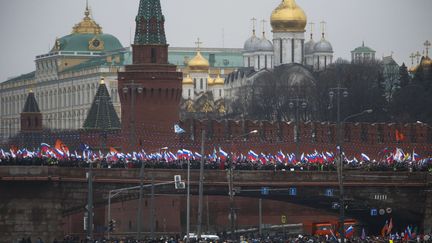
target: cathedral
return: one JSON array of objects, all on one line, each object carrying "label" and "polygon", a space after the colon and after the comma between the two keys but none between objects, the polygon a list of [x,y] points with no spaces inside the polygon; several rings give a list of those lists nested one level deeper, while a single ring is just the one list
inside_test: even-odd
[{"label": "cathedral", "polygon": [[[257,87],[266,85],[262,82],[270,82],[269,80],[258,83],[270,75],[275,74],[275,72],[283,72],[286,86],[294,92],[290,95],[297,96],[301,95],[298,90],[291,88],[303,86],[308,89],[313,88],[316,82],[313,73],[325,70],[333,61],[333,48],[330,42],[325,38],[325,22],[322,22],[322,32],[320,41],[314,41],[313,34],[313,23],[311,27],[310,39],[305,42],[305,30],[307,22],[307,16],[301,7],[293,0],[283,0],[277,8],[272,13],[270,19],[273,35],[273,41],[267,40],[264,28],[261,38],[256,35],[255,25],[251,36],[244,44],[243,56],[244,66],[226,77],[224,85],[225,94],[226,112],[228,116],[233,113],[248,113],[240,107],[251,103]],[[309,96],[303,92],[302,96]],[[310,113],[314,108],[311,106]]]}]

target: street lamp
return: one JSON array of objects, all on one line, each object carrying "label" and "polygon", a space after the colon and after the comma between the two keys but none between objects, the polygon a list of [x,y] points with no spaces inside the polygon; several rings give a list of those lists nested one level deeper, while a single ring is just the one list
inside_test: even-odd
[{"label": "street lamp", "polygon": [[306,99],[296,98],[294,99],[290,99],[289,108],[292,109],[296,108],[295,123],[295,127],[294,131],[295,133],[294,138],[296,145],[296,159],[299,159],[300,157],[300,138],[299,119],[300,121],[299,110],[300,108],[304,110],[307,108],[307,101]]},{"label": "street lamp", "polygon": [[339,162],[338,164],[337,162],[338,181],[340,193],[339,192],[340,208],[340,227],[341,243],[344,243],[345,239],[345,229],[344,225],[345,219],[345,204],[344,200],[343,169],[343,158],[342,145],[341,128],[347,120],[366,114],[370,114],[374,111],[371,109],[365,110],[359,113],[348,116],[340,123],[339,118],[340,120],[340,111],[338,108],[338,119],[337,142],[339,150],[338,158]]},{"label": "street lamp", "polygon": [[[230,207],[230,212],[229,216],[231,231],[231,239],[234,240],[235,234],[235,223],[236,217],[235,210],[234,193],[233,174],[233,162],[231,157],[230,159],[230,164],[228,172],[229,187]],[[258,130],[253,130],[249,132],[248,133],[237,136],[231,139],[231,143],[232,142],[236,139],[248,136],[249,135],[258,133]]]},{"label": "street lamp", "polygon": [[[144,161],[141,161],[140,174],[140,185],[139,190],[140,188],[139,195],[138,215],[137,224],[137,240],[140,240],[141,238],[142,222],[143,215],[142,214],[142,203],[143,199],[144,179]],[[153,195],[154,191],[153,184],[153,179],[152,182],[152,201],[153,199]],[[167,150],[168,148],[169,147],[165,147],[158,150],[159,153],[161,150]],[[151,224],[153,225],[153,219]]]}]

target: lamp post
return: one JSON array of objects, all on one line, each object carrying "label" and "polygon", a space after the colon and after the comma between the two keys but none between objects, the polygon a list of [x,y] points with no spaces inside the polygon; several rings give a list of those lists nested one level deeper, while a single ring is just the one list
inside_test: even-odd
[{"label": "lamp post", "polygon": [[93,178],[92,167],[92,163],[89,159],[89,169],[87,173],[88,187],[88,199],[86,209],[87,209],[86,214],[87,212],[87,239],[91,241],[92,239],[93,241]]},{"label": "lamp post", "polygon": [[203,190],[204,170],[204,148],[206,135],[205,134],[205,129],[202,130],[201,145],[201,152],[200,169],[199,188],[199,195],[198,210],[197,229],[197,239],[199,240],[201,236],[202,230],[202,214],[203,204],[202,206],[203,200]]},{"label": "lamp post", "polygon": [[130,121],[131,130],[129,133],[129,142],[130,148],[135,149],[136,145],[136,128],[135,109],[135,105],[136,93],[141,94],[143,91],[143,87],[141,84],[137,83],[136,84],[134,80],[130,80],[132,81],[123,85],[123,89],[122,90],[125,95],[129,93],[129,91],[131,95],[131,99],[130,106],[131,104],[130,111],[131,118]]},{"label": "lamp post", "polygon": [[341,146],[342,141],[341,134],[341,117],[340,110],[341,94],[346,98],[349,94],[346,88],[341,88],[341,81],[342,80],[338,79],[337,88],[330,88],[329,94],[330,100],[330,104],[329,108],[331,109],[333,106],[332,100],[336,94],[336,102],[337,110],[336,114],[337,118],[337,122],[336,127],[337,131],[337,135],[336,139],[338,151],[338,156],[337,154],[338,161],[336,165],[337,167],[337,171],[338,181],[340,193],[339,192],[340,208],[340,227],[341,243],[344,243],[345,236],[344,223],[344,200],[343,173],[343,160],[342,155],[343,157]]},{"label": "lamp post", "polygon": [[339,192],[340,208],[340,227],[341,243],[344,243],[345,239],[345,229],[344,225],[345,221],[345,209],[344,192],[344,188],[343,179],[344,181],[343,172],[343,161],[342,140],[341,133],[342,135],[341,129],[345,122],[350,119],[367,114],[371,113],[374,111],[372,109],[368,109],[356,114],[351,115],[346,117],[342,122],[341,124],[340,121],[337,129],[338,129],[337,133],[338,133],[338,141],[339,152],[338,157],[339,163],[337,164],[338,168],[338,181],[340,193]]},{"label": "lamp post", "polygon": [[[229,189],[230,205],[230,212],[229,216],[231,232],[231,239],[234,240],[235,234],[235,222],[236,218],[235,209],[234,194],[233,173],[233,162],[231,157],[230,159],[230,164],[228,172]],[[237,136],[231,139],[231,143],[232,142],[236,139],[248,136],[249,135],[258,133],[258,130],[253,130],[249,132],[248,133]]]},{"label": "lamp post", "polygon": [[[139,177],[140,175],[139,200],[138,208],[137,223],[137,240],[141,240],[142,222],[143,215],[142,214],[142,203],[143,199],[144,179],[144,161],[141,161],[140,173]],[[152,188],[152,201],[153,199],[153,195],[154,191],[153,184],[154,186],[153,179],[151,184]],[[165,150],[169,148],[165,147],[158,150]]]},{"label": "lamp post", "polygon": [[300,134],[299,123],[300,117],[299,112],[300,108],[304,110],[307,108],[307,101],[306,99],[298,98],[293,98],[295,99],[290,99],[289,108],[292,109],[296,108],[295,119],[295,127],[294,131],[295,133],[294,138],[296,145],[296,159],[299,159],[300,157]]}]

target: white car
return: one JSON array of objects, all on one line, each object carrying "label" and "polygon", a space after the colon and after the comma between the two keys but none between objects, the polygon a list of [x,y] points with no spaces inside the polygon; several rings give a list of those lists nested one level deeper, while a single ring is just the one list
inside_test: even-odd
[{"label": "white car", "polygon": [[[210,241],[220,240],[220,238],[216,235],[209,235],[203,234],[202,236],[201,234],[201,239],[204,240],[212,240]],[[189,235],[189,239],[195,239],[195,240],[197,239],[197,235],[193,233],[190,233]],[[184,240],[188,239],[187,238],[187,236],[184,236]]]}]

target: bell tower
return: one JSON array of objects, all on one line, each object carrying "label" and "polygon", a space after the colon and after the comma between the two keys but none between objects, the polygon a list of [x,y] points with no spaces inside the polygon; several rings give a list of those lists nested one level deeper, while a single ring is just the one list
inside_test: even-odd
[{"label": "bell tower", "polygon": [[139,10],[136,19],[136,26],[134,43],[132,46],[133,64],[125,67],[125,71],[118,74],[118,87],[122,110],[121,116],[124,150],[129,151],[144,148],[147,150],[156,149],[167,146],[166,142],[172,139],[173,127],[179,120],[179,115],[180,101],[182,94],[182,73],[176,71],[176,66],[168,63],[168,45],[166,41],[164,24],[165,18],[162,13],[160,0],[140,0]]}]

